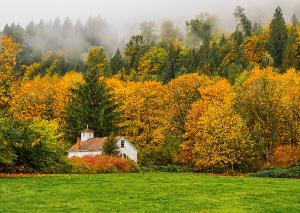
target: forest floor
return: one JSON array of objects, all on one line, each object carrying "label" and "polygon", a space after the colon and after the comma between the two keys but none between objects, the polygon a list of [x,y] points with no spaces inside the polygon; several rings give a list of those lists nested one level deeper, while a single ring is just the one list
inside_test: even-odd
[{"label": "forest floor", "polygon": [[155,212],[159,213],[168,212],[265,212],[300,212],[300,179],[278,179],[268,178],[234,177],[211,176],[203,174],[179,173],[146,173],[124,174],[116,173],[114,174],[76,175],[65,175],[22,177],[16,177],[12,178],[4,177],[0,178],[0,212],[121,212]]}]

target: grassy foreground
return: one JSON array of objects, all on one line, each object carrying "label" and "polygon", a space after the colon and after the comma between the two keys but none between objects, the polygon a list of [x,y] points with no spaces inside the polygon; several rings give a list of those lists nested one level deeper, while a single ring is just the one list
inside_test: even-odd
[{"label": "grassy foreground", "polygon": [[69,175],[23,178],[0,178],[0,212],[160,212],[158,213],[167,212],[300,212],[300,179],[282,179],[260,178],[238,177],[216,177],[198,174],[158,173],[137,174],[107,174],[85,175]]}]

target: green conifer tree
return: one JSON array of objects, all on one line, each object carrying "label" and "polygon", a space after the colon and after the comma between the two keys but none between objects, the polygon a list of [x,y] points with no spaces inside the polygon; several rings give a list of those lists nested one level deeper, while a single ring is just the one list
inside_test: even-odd
[{"label": "green conifer tree", "polygon": [[107,155],[111,155],[115,156],[119,155],[119,152],[116,139],[115,138],[114,134],[110,134],[107,138],[102,148],[103,149],[103,153]]},{"label": "green conifer tree", "polygon": [[99,80],[100,74],[98,69],[95,67],[88,70],[86,74],[85,72],[84,78],[85,82],[76,88],[71,90],[72,94],[68,103],[65,110],[66,135],[66,139],[74,142],[80,131],[88,124],[90,128],[94,130],[96,136],[105,136],[116,129],[115,123],[118,118],[118,114],[116,110],[117,105],[115,104],[114,97],[110,90],[106,86],[105,82],[103,80]]},{"label": "green conifer tree", "polygon": [[280,68],[283,62],[283,57],[287,41],[287,30],[284,18],[280,7],[278,7],[275,12],[274,16],[271,22],[270,28],[269,47],[269,51],[271,55],[274,60],[274,65]]},{"label": "green conifer tree", "polygon": [[113,75],[115,74],[123,68],[124,68],[124,62],[121,54],[119,50],[118,48],[115,54],[111,59],[109,65],[110,63],[110,67]]}]

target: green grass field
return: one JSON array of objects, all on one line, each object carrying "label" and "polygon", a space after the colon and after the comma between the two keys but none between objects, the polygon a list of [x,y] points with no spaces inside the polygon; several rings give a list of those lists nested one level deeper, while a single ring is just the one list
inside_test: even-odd
[{"label": "green grass field", "polygon": [[300,212],[300,179],[278,179],[262,178],[209,176],[201,174],[157,173],[138,173],[136,174],[116,174],[82,175],[69,175],[23,178],[0,178],[0,212],[113,212],[227,212]]}]

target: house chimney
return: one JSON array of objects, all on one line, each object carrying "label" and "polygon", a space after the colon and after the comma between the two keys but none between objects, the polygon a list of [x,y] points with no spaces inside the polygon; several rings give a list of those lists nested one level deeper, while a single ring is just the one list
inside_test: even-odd
[{"label": "house chimney", "polygon": [[80,143],[81,141],[79,137],[77,137],[77,142],[76,142],[78,150],[80,149]]}]

